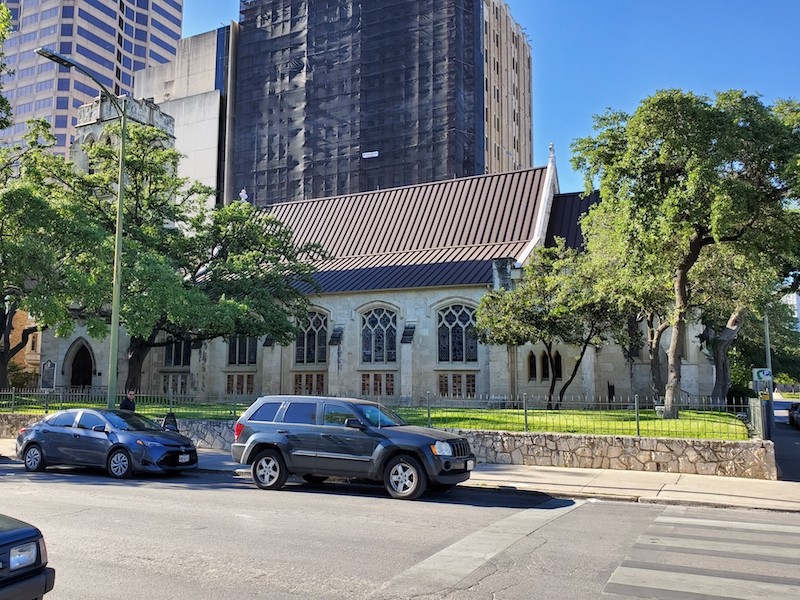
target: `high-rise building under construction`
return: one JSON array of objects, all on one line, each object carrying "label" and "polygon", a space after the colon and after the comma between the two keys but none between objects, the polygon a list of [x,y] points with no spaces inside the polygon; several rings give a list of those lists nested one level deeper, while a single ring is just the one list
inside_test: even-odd
[{"label": "high-rise building under construction", "polygon": [[231,187],[244,192],[257,205],[358,192],[532,167],[531,88],[531,58],[529,42],[502,0],[242,0],[236,66]]}]

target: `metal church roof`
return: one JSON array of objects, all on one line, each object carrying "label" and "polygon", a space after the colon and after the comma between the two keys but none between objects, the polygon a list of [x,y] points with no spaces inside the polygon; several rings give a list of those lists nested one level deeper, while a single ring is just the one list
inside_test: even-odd
[{"label": "metal church roof", "polygon": [[517,258],[536,235],[535,225],[539,211],[544,209],[546,167],[512,172],[480,176],[351,195],[276,204],[267,209],[281,222],[292,230],[296,244],[316,242],[326,250],[330,258],[317,264],[317,279],[323,293],[488,284],[492,282],[492,260],[502,258]]}]

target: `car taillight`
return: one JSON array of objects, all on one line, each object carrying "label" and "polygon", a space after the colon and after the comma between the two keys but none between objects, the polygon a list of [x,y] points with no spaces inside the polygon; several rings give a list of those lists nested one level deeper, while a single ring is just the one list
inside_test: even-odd
[{"label": "car taillight", "polygon": [[239,422],[238,421],[235,425],[234,430],[234,441],[238,441],[239,438],[244,428],[243,424]]},{"label": "car taillight", "polygon": [[27,427],[21,427],[19,431],[19,435],[20,435],[24,434],[27,430]]}]

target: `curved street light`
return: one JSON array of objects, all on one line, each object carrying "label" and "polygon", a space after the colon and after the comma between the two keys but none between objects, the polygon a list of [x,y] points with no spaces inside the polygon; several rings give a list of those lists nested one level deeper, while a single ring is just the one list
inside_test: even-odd
[{"label": "curved street light", "polygon": [[116,397],[120,310],[121,282],[121,264],[125,163],[126,121],[126,97],[122,96],[122,103],[106,88],[89,69],[69,58],[45,48],[37,48],[36,53],[56,63],[69,69],[73,68],[90,78],[113,104],[121,117],[120,150],[116,214],[113,279],[112,313],[109,350],[107,404],[108,408],[114,409]]}]

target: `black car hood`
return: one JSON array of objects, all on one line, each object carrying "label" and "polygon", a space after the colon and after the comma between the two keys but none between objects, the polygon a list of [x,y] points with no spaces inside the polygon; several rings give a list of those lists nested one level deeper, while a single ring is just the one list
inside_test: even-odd
[{"label": "black car hood", "polygon": [[25,522],[0,514],[0,543],[14,543],[18,541],[22,541],[40,536],[40,531],[35,527]]}]

